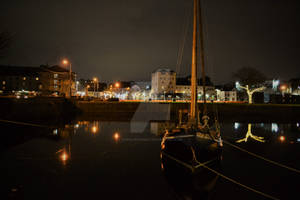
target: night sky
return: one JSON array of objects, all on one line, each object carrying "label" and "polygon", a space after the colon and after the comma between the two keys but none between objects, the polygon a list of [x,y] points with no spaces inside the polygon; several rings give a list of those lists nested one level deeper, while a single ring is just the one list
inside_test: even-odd
[{"label": "night sky", "polygon": [[[66,57],[71,60],[73,69],[80,78],[91,78],[96,76],[102,80],[151,80],[151,71],[161,67],[166,67],[176,70],[177,57],[184,38],[184,27],[188,25],[188,29],[181,68],[177,70],[180,76],[188,75],[191,61],[191,24],[192,0],[50,0],[46,1],[36,0],[2,0],[0,8],[0,30],[8,31],[14,33],[14,41],[5,58],[0,59],[0,64],[39,66],[47,63],[51,65],[58,64],[62,58]],[[270,78],[288,79],[300,77],[300,33],[299,0],[202,0],[205,40],[206,66],[208,74],[214,83],[223,83],[229,81],[233,72],[243,66],[250,66],[259,69]]]}]

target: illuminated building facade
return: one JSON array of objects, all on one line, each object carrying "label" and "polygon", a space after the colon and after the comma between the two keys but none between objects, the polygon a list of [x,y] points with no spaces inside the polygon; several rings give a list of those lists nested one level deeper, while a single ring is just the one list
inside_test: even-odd
[{"label": "illuminated building facade", "polygon": [[[12,94],[19,91],[26,91],[41,95],[49,95],[70,96],[70,71],[59,66],[45,66],[43,65],[39,67],[10,66],[0,66],[0,89],[2,93],[7,94]],[[71,94],[73,95],[75,92],[75,82],[76,74],[73,72],[71,76]]]},{"label": "illuminated building facade", "polygon": [[166,93],[175,93],[176,79],[176,74],[173,70],[167,69],[157,69],[152,73],[151,86],[152,90],[152,94],[157,96],[158,95]]},{"label": "illuminated building facade", "polygon": [[237,101],[237,92],[235,91],[226,91],[216,90],[217,92],[217,100],[220,101]]}]

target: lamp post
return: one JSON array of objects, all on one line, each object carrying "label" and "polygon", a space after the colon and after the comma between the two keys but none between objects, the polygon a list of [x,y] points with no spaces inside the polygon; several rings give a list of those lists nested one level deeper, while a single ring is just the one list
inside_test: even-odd
[{"label": "lamp post", "polygon": [[72,93],[72,79],[71,81],[72,77],[71,79],[72,73],[72,67],[71,62],[70,62],[66,59],[65,58],[62,62],[63,64],[67,66],[69,63],[69,96],[71,99]]},{"label": "lamp post", "polygon": [[98,90],[98,81],[97,77],[95,77],[93,78],[94,86],[94,95],[95,97],[96,85],[97,83],[97,92]]}]

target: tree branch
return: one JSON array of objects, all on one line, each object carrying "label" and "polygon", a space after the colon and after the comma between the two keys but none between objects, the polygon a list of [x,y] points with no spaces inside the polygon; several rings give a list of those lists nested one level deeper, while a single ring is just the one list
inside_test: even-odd
[{"label": "tree branch", "polygon": [[252,90],[251,92],[253,93],[264,90],[265,89],[264,85],[263,87],[257,88]]}]

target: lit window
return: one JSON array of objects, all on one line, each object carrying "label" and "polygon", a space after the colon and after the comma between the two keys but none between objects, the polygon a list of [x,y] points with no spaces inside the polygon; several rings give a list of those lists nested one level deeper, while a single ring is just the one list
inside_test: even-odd
[{"label": "lit window", "polygon": [[36,77],[36,80],[39,80],[39,77]]},{"label": "lit window", "polygon": [[26,80],[26,77],[23,77],[23,80]]},{"label": "lit window", "polygon": [[4,81],[1,83],[4,85],[7,83]]}]

